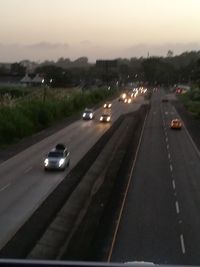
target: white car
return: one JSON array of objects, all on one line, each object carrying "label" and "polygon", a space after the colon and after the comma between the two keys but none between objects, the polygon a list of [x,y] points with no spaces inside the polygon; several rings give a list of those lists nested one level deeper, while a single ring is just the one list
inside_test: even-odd
[{"label": "white car", "polygon": [[83,120],[90,120],[94,119],[94,111],[91,109],[85,109],[82,115]]},{"label": "white car", "polygon": [[55,148],[50,151],[47,155],[44,161],[44,167],[45,171],[48,170],[65,170],[66,167],[69,166],[70,162],[70,153],[66,147],[65,145],[61,144],[57,144]]}]

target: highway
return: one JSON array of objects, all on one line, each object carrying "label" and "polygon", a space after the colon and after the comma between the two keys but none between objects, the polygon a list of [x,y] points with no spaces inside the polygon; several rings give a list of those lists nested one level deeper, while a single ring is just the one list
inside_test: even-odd
[{"label": "highway", "polygon": [[[43,201],[55,188],[64,178],[66,175],[77,163],[96,142],[109,128],[112,124],[121,114],[130,112],[136,110],[144,102],[143,97],[138,97],[132,104],[128,105],[121,103],[117,99],[113,101],[111,123],[106,124],[98,122],[104,108],[99,108],[95,113],[95,119],[92,121],[83,121],[81,117],[80,120],[76,121],[65,128],[35,144],[8,160],[0,164],[0,248],[2,248],[16,232],[20,227],[24,223]],[[44,172],[44,168],[43,163],[45,156],[57,143],[64,143],[68,145],[71,155],[70,167],[64,172]]]},{"label": "highway", "polygon": [[164,91],[153,92],[151,107],[145,126],[141,144],[135,165],[134,164],[130,178],[130,183],[122,210],[122,214],[118,221],[108,260],[115,262],[144,261],[162,264],[187,264],[191,265],[200,264],[200,233],[199,229],[200,225],[200,154],[190,137],[185,126],[180,130],[173,130],[168,127],[172,118],[179,118],[179,116],[170,102],[163,103],[161,100],[164,95]]}]

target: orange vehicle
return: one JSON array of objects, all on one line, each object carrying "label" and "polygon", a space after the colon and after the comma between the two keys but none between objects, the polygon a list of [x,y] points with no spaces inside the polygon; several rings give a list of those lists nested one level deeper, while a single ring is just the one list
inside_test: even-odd
[{"label": "orange vehicle", "polygon": [[173,129],[181,129],[182,127],[182,123],[180,119],[173,119],[170,124],[170,128]]}]

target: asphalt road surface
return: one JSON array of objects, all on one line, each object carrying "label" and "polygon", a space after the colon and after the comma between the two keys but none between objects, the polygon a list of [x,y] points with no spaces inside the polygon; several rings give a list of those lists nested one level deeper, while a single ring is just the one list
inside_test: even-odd
[{"label": "asphalt road surface", "polygon": [[110,261],[117,262],[142,261],[151,262],[161,264],[187,264],[191,265],[200,264],[200,154],[196,147],[193,143],[185,127],[180,130],[173,130],[168,127],[172,118],[179,118],[179,116],[170,102],[163,103],[161,100],[164,94],[162,90],[153,93],[151,110],[147,119],[141,144],[136,163],[134,167],[129,188],[121,218],[116,233],[116,237],[113,241],[113,248],[110,252]]},{"label": "asphalt road surface", "polygon": [[[63,129],[39,142],[6,161],[0,164],[0,246],[1,249],[5,244],[16,232],[20,227],[30,216],[42,202],[55,188],[63,179],[66,175],[77,163],[96,142],[109,128],[114,121],[123,113],[134,111],[144,102],[143,97],[139,96],[132,104],[124,104],[115,100],[113,102],[111,123],[106,124],[98,122],[101,114],[102,114],[103,108],[96,110],[95,119],[91,121],[83,121],[82,118]],[[45,156],[57,143],[66,143],[68,146],[71,153],[71,159],[69,168],[64,172],[44,172],[44,168],[43,163]]]}]

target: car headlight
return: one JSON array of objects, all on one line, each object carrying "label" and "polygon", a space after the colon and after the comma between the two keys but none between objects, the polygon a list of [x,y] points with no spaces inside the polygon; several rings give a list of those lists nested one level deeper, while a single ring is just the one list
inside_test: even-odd
[{"label": "car headlight", "polygon": [[103,119],[102,115],[100,118],[100,121],[104,120]]},{"label": "car headlight", "polygon": [[104,104],[104,108],[106,108],[106,106],[108,105]]},{"label": "car headlight", "polygon": [[129,98],[128,103],[131,103],[131,99],[130,100]]},{"label": "car headlight", "polygon": [[91,112],[89,116],[91,120],[93,117],[92,113]]},{"label": "car headlight", "polygon": [[109,104],[108,106],[110,109],[111,105],[111,104]]},{"label": "car headlight", "polygon": [[123,94],[122,97],[124,100],[126,96],[126,94]]},{"label": "car headlight", "polygon": [[50,161],[46,158],[44,162],[45,167],[48,166],[49,162]]},{"label": "car headlight", "polygon": [[64,160],[63,158],[59,160],[59,167],[60,167],[64,164],[65,160],[65,158]]},{"label": "car headlight", "polygon": [[83,113],[83,117],[87,116],[86,115],[86,113]]},{"label": "car headlight", "polygon": [[110,121],[110,117],[107,117],[107,121]]}]

